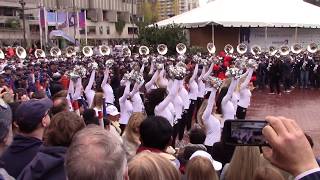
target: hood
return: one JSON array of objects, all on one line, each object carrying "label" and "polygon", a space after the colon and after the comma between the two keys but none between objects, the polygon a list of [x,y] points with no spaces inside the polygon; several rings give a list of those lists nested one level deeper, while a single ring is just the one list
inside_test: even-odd
[{"label": "hood", "polygon": [[12,144],[9,146],[8,150],[12,152],[13,153],[17,153],[22,152],[35,146],[40,146],[42,143],[42,141],[36,138],[23,136],[21,135],[16,135],[13,140]]},{"label": "hood", "polygon": [[19,178],[24,179],[42,179],[43,177],[47,177],[51,175],[52,172],[54,176],[63,173],[64,175],[64,160],[67,149],[67,147],[51,146],[41,146],[38,153],[28,166],[26,167],[20,175]]}]

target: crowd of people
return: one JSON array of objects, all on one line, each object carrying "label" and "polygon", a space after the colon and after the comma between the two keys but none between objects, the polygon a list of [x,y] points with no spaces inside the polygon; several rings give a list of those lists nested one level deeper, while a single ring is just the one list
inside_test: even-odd
[{"label": "crowd of people", "polygon": [[291,77],[295,73],[286,73],[288,67],[297,67],[302,63],[299,74],[303,79],[299,85],[306,87],[317,84],[303,74],[308,66],[308,72],[315,67],[311,67],[312,60],[307,55],[298,60],[287,57],[261,57],[260,59],[238,58],[229,54],[221,53],[217,56],[185,55],[176,58],[143,54],[137,55],[130,52],[122,56],[114,56],[110,55],[85,57],[80,54],[68,57],[48,57],[36,58],[31,56],[26,59],[14,57],[0,59],[0,141],[0,179],[36,179],[101,180],[105,179],[116,180],[126,179],[141,180],[178,180],[182,179],[191,180],[217,179],[234,180],[261,180],[272,179],[279,180],[291,178],[302,179],[320,179],[320,169],[311,147],[312,141],[293,120],[282,117],[266,117],[268,125],[264,127],[262,132],[268,143],[269,147],[237,146],[226,144],[221,136],[224,121],[230,119],[246,119],[246,113],[249,106],[254,85],[263,88],[265,83],[269,81],[272,94],[275,86],[279,94],[280,78],[287,92],[295,83]]}]

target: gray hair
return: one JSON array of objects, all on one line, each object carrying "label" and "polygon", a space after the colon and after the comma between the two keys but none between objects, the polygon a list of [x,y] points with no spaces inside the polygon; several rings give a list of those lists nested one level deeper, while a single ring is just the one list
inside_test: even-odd
[{"label": "gray hair", "polygon": [[106,179],[113,180],[122,180],[125,172],[127,163],[125,153],[122,142],[112,133],[98,126],[94,125],[90,125],[85,128],[77,133],[74,137],[72,142],[68,149],[66,156],[65,163],[66,173],[69,180],[102,180]]}]

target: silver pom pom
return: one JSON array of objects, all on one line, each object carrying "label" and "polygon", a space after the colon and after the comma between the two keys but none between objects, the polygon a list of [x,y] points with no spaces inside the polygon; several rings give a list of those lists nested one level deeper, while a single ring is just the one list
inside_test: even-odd
[{"label": "silver pom pom", "polygon": [[98,68],[98,64],[95,62],[91,62],[93,63],[89,63],[89,67],[93,70],[97,70]]},{"label": "silver pom pom", "polygon": [[148,58],[144,57],[141,59],[141,60],[143,64],[147,65],[149,63]]},{"label": "silver pom pom", "polygon": [[256,60],[252,59],[250,59],[247,61],[247,65],[246,66],[250,68],[257,69],[258,68],[258,64],[257,64]]},{"label": "silver pom pom", "polygon": [[238,77],[242,74],[242,70],[240,70],[237,68],[228,68],[226,72],[226,77],[230,78],[234,77],[232,78],[240,78]]},{"label": "silver pom pom", "polygon": [[216,77],[209,76],[205,81],[206,81],[206,82],[209,86],[210,87],[214,87],[212,88],[218,89],[220,88],[223,82],[222,81],[222,80]]},{"label": "silver pom pom", "polygon": [[114,64],[114,60],[112,59],[108,59],[110,60],[107,60],[105,64],[107,68],[109,68],[110,69],[113,65]]},{"label": "silver pom pom", "polygon": [[244,59],[236,59],[234,63],[235,63],[235,67],[239,69],[244,69],[246,66]]},{"label": "silver pom pom", "polygon": [[131,74],[128,72],[124,74],[122,80],[125,80],[126,81],[131,79]]},{"label": "silver pom pom", "polygon": [[144,81],[144,79],[142,73],[141,75],[139,71],[136,71],[132,72],[130,76],[130,80],[133,82],[135,82],[139,84]]},{"label": "silver pom pom", "polygon": [[157,62],[156,65],[157,70],[162,70],[164,68],[164,64],[162,63]]},{"label": "silver pom pom", "polygon": [[200,65],[207,66],[209,65],[209,61],[206,59],[201,59],[200,61]]}]

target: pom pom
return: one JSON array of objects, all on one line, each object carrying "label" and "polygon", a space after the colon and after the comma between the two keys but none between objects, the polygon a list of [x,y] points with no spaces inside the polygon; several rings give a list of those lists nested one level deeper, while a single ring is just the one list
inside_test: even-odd
[{"label": "pom pom", "polygon": [[110,60],[107,60],[105,64],[107,68],[111,68],[113,66],[114,62],[114,60],[112,59],[108,59]]},{"label": "pom pom", "polygon": [[257,69],[258,68],[258,64],[257,64],[256,60],[252,59],[249,59],[247,63],[247,67],[250,68]]},{"label": "pom pom", "polygon": [[89,67],[93,70],[97,70],[98,68],[98,64],[95,62],[91,62],[93,63],[89,63]]},{"label": "pom pom", "polygon": [[214,77],[210,76],[205,80],[206,82],[209,86],[210,87],[214,87],[212,88],[219,89],[221,87],[222,83],[223,83],[221,79]]},{"label": "pom pom", "polygon": [[242,70],[240,70],[237,68],[228,68],[226,72],[226,77],[231,78],[240,78],[238,77],[242,74]]}]

